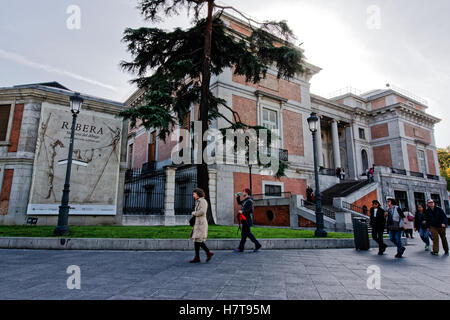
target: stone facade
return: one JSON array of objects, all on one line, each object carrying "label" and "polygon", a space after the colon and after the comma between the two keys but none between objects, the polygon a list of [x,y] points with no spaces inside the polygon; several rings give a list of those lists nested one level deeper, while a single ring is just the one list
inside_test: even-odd
[{"label": "stone facade", "polygon": [[[317,155],[321,171],[320,180],[323,190],[339,182],[333,175],[337,167],[345,169],[346,179],[357,180],[366,179],[366,170],[374,165],[383,172],[377,186],[350,203],[367,205],[374,198],[383,202],[386,197],[393,195],[396,187],[402,190],[413,180],[417,188],[424,188],[426,196],[437,195],[443,200],[448,198],[444,180],[438,176],[437,150],[434,139],[434,126],[440,120],[426,113],[427,105],[420,99],[406,95],[403,91],[391,88],[370,91],[366,93],[344,92],[332,98],[326,98],[310,93],[310,79],[320,72],[320,68],[305,61],[305,73],[289,79],[276,79],[277,71],[270,67],[266,78],[258,84],[246,83],[245,78],[234,74],[234,68],[227,69],[221,74],[212,78],[211,89],[214,95],[226,101],[227,105],[239,113],[241,120],[251,125],[265,125],[263,117],[265,110],[274,115],[271,125],[279,129],[281,138],[278,148],[287,150],[289,154],[288,168],[285,177],[277,180],[261,168],[252,167],[252,186],[254,194],[263,194],[270,188],[305,197],[306,185],[314,186],[314,171],[312,138],[307,119],[313,111],[321,118],[317,138]],[[215,200],[217,204],[217,224],[234,224],[234,216],[238,208],[233,194],[249,186],[249,168],[245,165],[214,164],[209,167],[217,171]],[[221,17],[232,30],[245,34],[249,32],[245,22],[225,14]],[[126,105],[132,107],[143,102],[144,91],[139,90],[127,100]],[[156,160],[158,167],[171,164],[170,154],[165,152],[163,157],[160,152]],[[145,134],[141,127],[129,130],[129,143],[136,143],[138,134]],[[128,154],[128,159],[143,159],[148,152],[134,147],[134,154]],[[219,129],[230,126],[228,122],[220,118],[212,122],[211,127]],[[198,119],[198,106],[192,106],[191,121]],[[222,106],[221,111],[233,121],[231,112]],[[158,140],[159,150],[169,142]],[[414,203],[413,189],[409,189],[410,201]],[[400,171],[406,175],[393,174]],[[299,220],[301,225],[305,225],[305,221]]]},{"label": "stone facade", "polygon": [[[0,224],[16,224],[23,225],[31,214],[27,215],[33,190],[43,193],[49,188],[55,187],[54,194],[60,203],[62,192],[62,188],[60,182],[64,183],[65,169],[42,171],[41,166],[59,166],[48,158],[50,154],[44,145],[44,139],[51,139],[55,138],[54,134],[49,134],[47,138],[43,136],[39,139],[39,134],[45,128],[49,128],[49,122],[43,121],[42,117],[44,106],[54,106],[55,110],[67,111],[69,106],[69,96],[74,93],[57,83],[48,83],[27,85],[4,88],[0,88],[0,106],[10,106],[8,129],[6,141],[0,141]],[[116,155],[123,157],[116,162],[117,178],[114,183],[114,199],[110,199],[115,205],[115,215],[104,215],[99,212],[86,215],[71,215],[69,219],[71,224],[115,224],[121,221],[121,211],[123,188],[123,169],[119,172],[121,164],[125,167],[127,133],[124,121],[118,120],[120,134],[118,138],[121,143],[116,146]],[[80,117],[85,113],[109,114],[112,118],[120,111],[123,105],[119,103],[83,95],[84,102]],[[41,212],[38,217],[38,224],[45,225],[56,225],[57,215],[52,212]],[[44,173],[49,174],[50,184],[41,185],[37,176]],[[76,187],[72,184],[71,202],[72,206],[76,195]],[[79,170],[73,165],[72,170],[72,181],[76,184],[77,175],[73,173]],[[74,159],[84,156],[74,151]],[[57,112],[50,111],[52,115],[56,117]],[[36,162],[39,156],[44,158]],[[80,126],[81,131],[87,128]],[[69,111],[69,121],[71,121],[71,116]],[[88,182],[95,183],[94,179]],[[58,155],[55,160],[60,160]]]}]

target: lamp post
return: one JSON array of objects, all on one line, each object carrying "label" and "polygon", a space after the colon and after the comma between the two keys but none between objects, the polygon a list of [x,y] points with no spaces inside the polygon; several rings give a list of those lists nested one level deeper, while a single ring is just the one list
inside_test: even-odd
[{"label": "lamp post", "polygon": [[312,113],[310,117],[307,119],[310,131],[312,132],[313,142],[314,166],[315,180],[315,184],[316,192],[315,190],[316,213],[315,211],[316,217],[316,224],[317,228],[315,232],[315,237],[327,237],[327,233],[324,229],[324,222],[322,209],[320,189],[319,180],[318,163],[317,154],[317,140],[316,136],[318,129],[319,118],[317,117],[316,113]]},{"label": "lamp post", "polygon": [[79,93],[74,93],[70,98],[70,107],[72,114],[72,124],[70,141],[66,173],[65,181],[61,203],[61,205],[59,208],[58,223],[54,231],[54,236],[64,236],[69,235],[70,232],[68,224],[68,219],[70,207],[69,204],[70,182],[72,159],[75,130],[77,115],[79,114],[83,101]]}]

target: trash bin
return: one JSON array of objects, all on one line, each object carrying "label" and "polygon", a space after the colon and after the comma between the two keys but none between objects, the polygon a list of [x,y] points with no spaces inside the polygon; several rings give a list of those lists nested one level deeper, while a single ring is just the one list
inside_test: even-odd
[{"label": "trash bin", "polygon": [[353,218],[354,239],[355,243],[355,249],[358,250],[365,250],[365,251],[370,249],[370,245],[368,227],[368,223],[366,219],[360,218]]}]

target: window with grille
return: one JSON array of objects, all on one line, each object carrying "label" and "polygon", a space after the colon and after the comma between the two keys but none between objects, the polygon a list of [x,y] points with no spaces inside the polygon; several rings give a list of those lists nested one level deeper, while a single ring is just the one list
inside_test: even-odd
[{"label": "window with grille", "polygon": [[359,138],[363,140],[364,140],[366,139],[365,134],[365,130],[363,128],[359,128]]},{"label": "window with grille", "polygon": [[264,187],[264,192],[266,196],[277,197],[281,197],[282,195],[282,186],[278,185],[272,185],[266,184]]}]

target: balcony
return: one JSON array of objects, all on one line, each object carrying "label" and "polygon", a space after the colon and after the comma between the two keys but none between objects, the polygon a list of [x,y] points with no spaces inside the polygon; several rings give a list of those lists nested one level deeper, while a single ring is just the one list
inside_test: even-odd
[{"label": "balcony", "polygon": [[408,171],[404,169],[390,168],[392,174],[396,174],[405,176],[409,176],[417,178],[427,179],[430,180],[439,181],[440,179],[440,177],[435,175],[427,174],[425,174],[421,172]]}]

